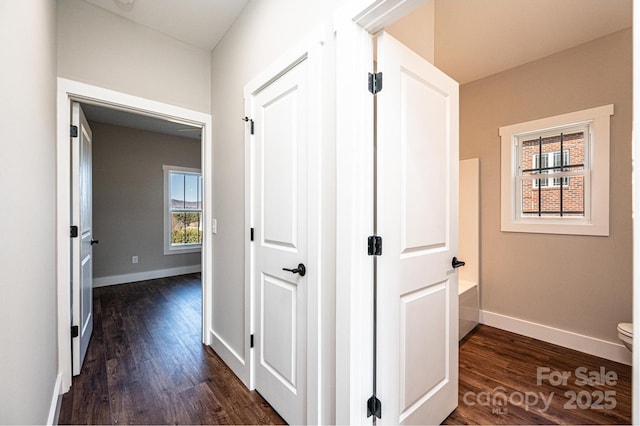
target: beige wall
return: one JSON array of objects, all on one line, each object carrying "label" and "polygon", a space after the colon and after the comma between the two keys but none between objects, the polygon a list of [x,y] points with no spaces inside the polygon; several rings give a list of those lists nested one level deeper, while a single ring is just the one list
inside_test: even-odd
[{"label": "beige wall", "polygon": [[[629,29],[502,73],[462,86],[460,94],[461,133],[460,150],[461,159],[479,157],[481,166],[481,305],[486,310],[618,343],[615,326],[619,322],[630,322],[632,317],[631,139],[632,89],[631,33]],[[498,127],[611,103],[616,107],[611,122],[610,237],[598,237],[508,233],[500,232],[500,145]]]},{"label": "beige wall", "polygon": [[428,0],[427,2],[389,27],[385,28],[386,31],[429,62],[434,63],[435,25],[435,0]]},{"label": "beige wall", "polygon": [[0,126],[2,130],[0,157],[3,161],[0,170],[0,233],[2,240],[0,247],[0,317],[0,424],[46,424],[51,402],[57,395],[54,389],[57,373],[56,272],[55,190],[56,79],[55,35],[56,31],[55,4],[49,0],[1,0],[0,5],[0,56],[4,65],[0,82]]},{"label": "beige wall", "polygon": [[207,113],[210,109],[210,55],[207,51],[191,46],[81,0],[57,0],[58,32],[57,37],[58,51],[58,76],[150,99]]},{"label": "beige wall", "polygon": [[[94,238],[101,242],[94,247],[94,278],[144,272],[200,264],[200,253],[164,255],[163,236],[163,205],[164,199],[163,164],[201,169],[201,140],[164,135],[157,133],[100,123],[91,122],[93,137],[93,208]],[[131,264],[131,256],[139,256],[139,264]]]}]

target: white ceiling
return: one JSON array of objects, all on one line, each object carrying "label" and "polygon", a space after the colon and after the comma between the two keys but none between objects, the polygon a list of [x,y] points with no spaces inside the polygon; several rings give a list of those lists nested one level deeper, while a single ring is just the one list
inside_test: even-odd
[{"label": "white ceiling", "polygon": [[[437,65],[462,84],[538,59],[632,26],[632,0],[435,0],[436,35],[435,58]],[[90,3],[189,44],[209,51],[214,48],[247,4],[249,0],[84,0]],[[284,19],[293,19],[287,15]],[[132,1],[130,5],[123,4]]]},{"label": "white ceiling", "polygon": [[130,5],[128,0],[84,0],[86,1],[128,19],[156,30],[191,45],[210,51],[214,48],[247,4],[249,0],[134,0]]},{"label": "white ceiling", "polygon": [[[632,26],[632,0],[435,0],[435,64],[459,82],[463,84],[530,62]],[[249,0],[135,0],[129,5],[123,4],[131,0],[84,0],[90,3],[191,45],[210,51],[214,48],[242,11]],[[186,136],[199,137],[195,132],[183,132],[185,126],[168,124],[146,117],[136,127]],[[112,113],[95,108],[88,113],[93,120],[135,127],[134,116],[127,118],[126,113],[118,112]],[[416,29],[417,37],[424,28]],[[294,19],[288,15],[283,19]]]},{"label": "white ceiling", "polygon": [[88,120],[96,122],[109,124],[136,129],[177,136],[193,139],[201,139],[202,132],[201,128],[158,118],[115,109],[89,104],[82,104],[83,111]]}]

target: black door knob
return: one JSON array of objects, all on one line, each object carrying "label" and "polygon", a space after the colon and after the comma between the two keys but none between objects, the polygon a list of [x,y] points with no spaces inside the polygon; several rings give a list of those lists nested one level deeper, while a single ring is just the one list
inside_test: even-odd
[{"label": "black door knob", "polygon": [[300,263],[297,268],[291,269],[285,268],[281,268],[285,271],[288,271],[293,273],[294,274],[298,274],[301,276],[305,276],[306,272],[306,268],[304,264]]},{"label": "black door knob", "polygon": [[458,260],[457,257],[453,257],[452,262],[452,266],[454,269],[457,268],[464,266],[465,266],[465,262],[463,261]]},{"label": "black door knob", "polygon": [[99,244],[99,240],[93,240],[93,238],[90,242],[91,245],[98,244]]}]

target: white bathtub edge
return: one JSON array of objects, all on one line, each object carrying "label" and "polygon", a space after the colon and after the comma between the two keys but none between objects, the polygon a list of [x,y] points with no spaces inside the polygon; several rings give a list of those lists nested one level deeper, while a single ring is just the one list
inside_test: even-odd
[{"label": "white bathtub edge", "polygon": [[478,284],[474,282],[463,280],[459,280],[458,283],[458,294],[460,295],[473,288],[478,286]]}]

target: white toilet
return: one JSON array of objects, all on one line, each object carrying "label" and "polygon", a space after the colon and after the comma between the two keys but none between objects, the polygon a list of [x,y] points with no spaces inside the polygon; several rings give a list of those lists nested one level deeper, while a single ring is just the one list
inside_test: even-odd
[{"label": "white toilet", "polygon": [[624,344],[629,350],[632,350],[633,338],[633,330],[632,323],[620,323],[617,325],[618,337]]}]

